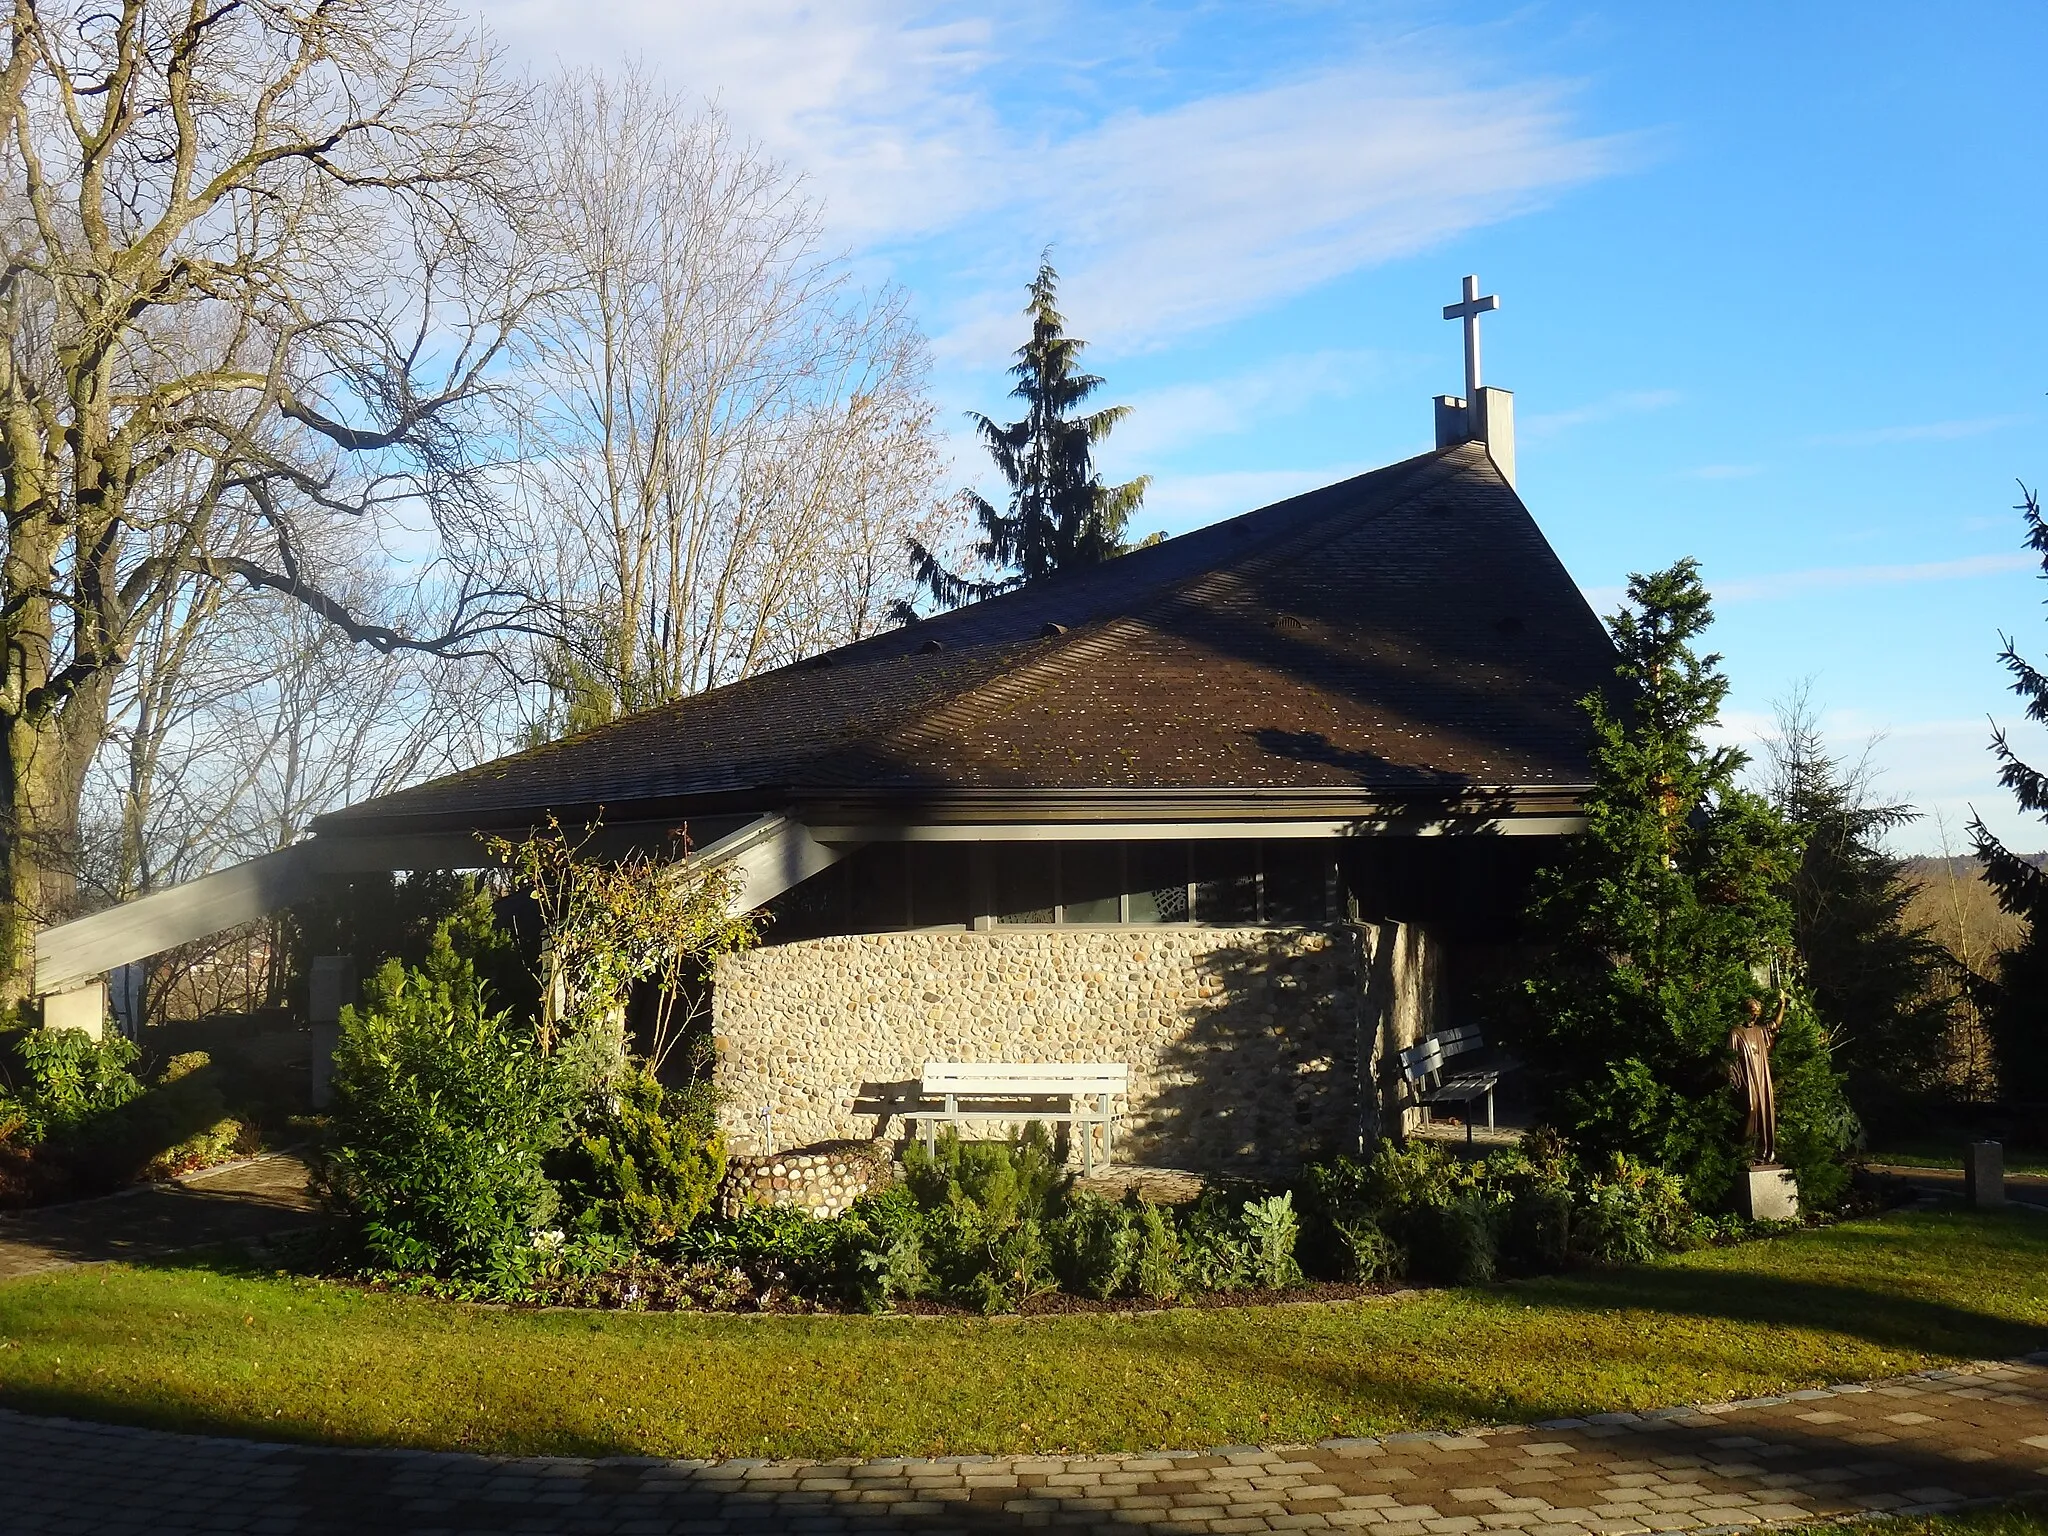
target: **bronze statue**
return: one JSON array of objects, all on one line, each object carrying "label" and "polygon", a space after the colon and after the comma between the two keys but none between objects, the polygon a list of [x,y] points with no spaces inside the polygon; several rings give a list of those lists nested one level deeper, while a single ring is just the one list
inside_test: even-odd
[{"label": "bronze statue", "polygon": [[1754,996],[1745,1000],[1746,1021],[1731,1031],[1730,1044],[1733,1055],[1730,1080],[1745,1109],[1744,1140],[1755,1149],[1755,1166],[1775,1165],[1776,1110],[1769,1052],[1787,1009],[1787,995],[1781,989],[1775,1016],[1768,1026],[1761,1023],[1762,1002]]}]

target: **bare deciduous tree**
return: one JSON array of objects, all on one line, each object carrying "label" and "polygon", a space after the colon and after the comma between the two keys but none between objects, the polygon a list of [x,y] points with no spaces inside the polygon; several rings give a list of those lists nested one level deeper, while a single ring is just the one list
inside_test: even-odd
[{"label": "bare deciduous tree", "polygon": [[[523,204],[525,99],[439,0],[232,0],[211,6],[159,0],[12,0],[0,105],[5,161],[0,200],[0,481],[8,537],[0,591],[0,997],[26,991],[33,927],[75,909],[81,792],[130,656],[153,627],[205,612],[223,583],[271,591],[372,649],[462,652],[519,616],[520,603],[474,554],[487,546],[489,468],[475,454],[503,437],[481,424],[508,334],[536,286],[512,231]],[[336,518],[433,551],[415,588],[437,595],[439,624],[422,637],[320,585],[311,530]]]},{"label": "bare deciduous tree", "polygon": [[531,588],[556,605],[559,643],[600,716],[708,688],[876,629],[907,586],[906,536],[941,537],[954,512],[933,499],[939,465],[923,345],[897,293],[860,294],[842,264],[821,253],[818,209],[781,167],[737,140],[715,109],[692,113],[637,72],[612,80],[586,73],[564,82],[542,138],[550,246],[581,270],[540,309],[529,352],[537,392],[519,475]]}]

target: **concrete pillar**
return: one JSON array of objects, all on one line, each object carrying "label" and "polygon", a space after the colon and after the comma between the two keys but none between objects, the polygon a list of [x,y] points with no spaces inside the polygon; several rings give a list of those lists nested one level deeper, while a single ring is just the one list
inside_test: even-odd
[{"label": "concrete pillar", "polygon": [[1435,447],[1440,450],[1456,446],[1471,439],[1473,435],[1466,398],[1445,395],[1434,397]]},{"label": "concrete pillar", "polygon": [[331,1103],[333,1059],[339,1040],[339,1015],[342,1008],[357,1001],[355,965],[352,955],[316,956],[312,962],[308,1016],[311,1030],[310,1097],[314,1110],[326,1109]]},{"label": "concrete pillar", "polygon": [[44,1026],[49,1029],[75,1029],[95,1041],[103,1039],[108,1015],[108,995],[105,979],[94,979],[70,990],[46,995],[42,1000]]},{"label": "concrete pillar", "polygon": [[147,961],[133,961],[114,968],[108,974],[111,1011],[118,1028],[131,1041],[140,1041],[144,1020],[147,973]]},{"label": "concrete pillar", "polygon": [[1964,1178],[1966,1203],[1975,1208],[1990,1208],[2002,1206],[2005,1202],[2002,1159],[2002,1144],[1995,1141],[1981,1141],[1967,1144],[1964,1150]]},{"label": "concrete pillar", "polygon": [[1485,444],[1495,465],[1511,488],[1516,484],[1516,454],[1512,392],[1490,387],[1478,389],[1470,407],[1472,436]]},{"label": "concrete pillar", "polygon": [[1361,925],[1361,1054],[1366,1063],[1364,1100],[1361,1104],[1361,1138],[1368,1142],[1382,1135],[1405,1134],[1420,1124],[1420,1111],[1408,1104],[1396,1063],[1398,1053],[1433,1031],[1438,1023],[1443,953],[1426,929],[1414,923],[1385,920]]}]

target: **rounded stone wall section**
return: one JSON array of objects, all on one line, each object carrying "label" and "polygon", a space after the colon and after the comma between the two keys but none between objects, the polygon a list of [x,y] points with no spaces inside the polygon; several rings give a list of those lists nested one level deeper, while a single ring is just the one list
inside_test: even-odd
[{"label": "rounded stone wall section", "polygon": [[887,1149],[871,1142],[841,1141],[767,1155],[731,1157],[716,1198],[717,1213],[729,1220],[750,1205],[793,1207],[819,1218],[839,1216],[862,1196],[893,1181]]},{"label": "rounded stone wall section", "polygon": [[1368,1006],[1364,940],[1355,928],[1208,928],[1161,925],[1144,927],[905,932],[821,937],[721,956],[713,990],[713,1031],[723,1130],[733,1152],[759,1158],[790,1142],[802,1146],[848,1139],[901,1140],[907,1129],[896,1106],[916,1096],[924,1063],[1120,1063],[1130,1074],[1116,1135],[1116,1161],[1208,1172],[1275,1171],[1358,1144],[1381,999]]}]

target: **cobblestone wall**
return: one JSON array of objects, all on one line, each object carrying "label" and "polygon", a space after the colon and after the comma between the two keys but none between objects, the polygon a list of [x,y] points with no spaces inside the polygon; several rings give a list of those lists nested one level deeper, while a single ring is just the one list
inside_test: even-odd
[{"label": "cobblestone wall", "polygon": [[750,1204],[795,1207],[820,1218],[841,1215],[855,1200],[888,1182],[890,1175],[886,1158],[877,1154],[874,1143],[839,1143],[768,1154],[732,1157],[717,1196],[718,1213],[730,1218]]},{"label": "cobblestone wall", "polygon": [[1361,1121],[1359,1051],[1378,1047],[1386,1009],[1365,1006],[1361,952],[1372,940],[1356,930],[1155,928],[902,933],[830,937],[771,946],[722,959],[716,976],[714,1024],[727,1133],[735,1152],[755,1154],[832,1139],[898,1138],[902,1125],[877,1113],[889,1096],[915,1085],[926,1059],[983,1062],[1114,1061],[1131,1068],[1129,1112],[1119,1129],[1117,1160],[1196,1169],[1285,1165],[1315,1151],[1355,1145]]}]

